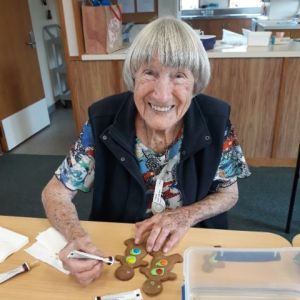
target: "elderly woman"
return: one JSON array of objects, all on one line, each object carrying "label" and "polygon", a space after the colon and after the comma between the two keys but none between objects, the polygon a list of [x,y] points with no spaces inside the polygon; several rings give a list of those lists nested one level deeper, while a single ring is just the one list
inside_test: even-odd
[{"label": "elderly woman", "polygon": [[66,255],[73,249],[79,249],[91,253],[101,253],[93,244],[88,234],[81,226],[72,199],[78,190],[87,191],[93,186],[94,191],[91,215],[91,220],[126,222],[136,223],[135,243],[146,241],[147,251],[169,251],[185,234],[191,226],[218,228],[227,228],[226,212],[236,204],[238,198],[237,177],[246,177],[249,171],[229,120],[230,107],[226,103],[200,93],[208,83],[210,75],[210,67],[207,55],[197,34],[184,22],[169,17],[156,20],[146,26],[138,35],[129,49],[125,62],[123,75],[129,91],[121,94],[115,95],[94,103],[89,109],[89,120],[84,126],[80,136],[67,157],[43,191],[42,198],[47,215],[51,223],[65,236],[69,243],[59,255],[65,266],[85,286],[100,275],[103,266],[100,262],[66,259]]}]

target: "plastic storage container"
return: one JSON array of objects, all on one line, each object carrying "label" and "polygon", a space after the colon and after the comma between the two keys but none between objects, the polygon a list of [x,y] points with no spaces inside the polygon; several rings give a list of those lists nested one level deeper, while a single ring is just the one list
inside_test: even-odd
[{"label": "plastic storage container", "polygon": [[185,300],[292,300],[300,300],[300,248],[271,248],[267,249],[263,248],[256,249],[218,248],[188,248],[184,254],[184,269],[185,289],[184,293]]}]

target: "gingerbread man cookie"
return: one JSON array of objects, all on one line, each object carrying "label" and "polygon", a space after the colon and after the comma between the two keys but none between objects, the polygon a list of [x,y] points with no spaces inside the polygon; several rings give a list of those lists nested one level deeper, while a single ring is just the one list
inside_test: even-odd
[{"label": "gingerbread man cookie", "polygon": [[134,268],[141,266],[147,266],[149,262],[141,260],[147,255],[147,253],[146,248],[144,244],[139,245],[135,245],[134,240],[133,238],[126,240],[124,243],[127,247],[125,251],[125,256],[122,256],[118,255],[114,258],[122,264],[118,267],[115,272],[115,276],[120,280],[124,281],[129,280],[134,276]]},{"label": "gingerbread man cookie", "polygon": [[148,278],[143,285],[142,289],[147,295],[152,296],[159,294],[163,290],[162,283],[164,281],[171,280],[175,280],[178,276],[174,273],[170,272],[173,268],[176,263],[183,262],[183,257],[179,254],[175,254],[168,256],[163,255],[161,251],[151,253],[153,258],[151,262],[150,268],[140,268],[140,272],[144,274]]}]

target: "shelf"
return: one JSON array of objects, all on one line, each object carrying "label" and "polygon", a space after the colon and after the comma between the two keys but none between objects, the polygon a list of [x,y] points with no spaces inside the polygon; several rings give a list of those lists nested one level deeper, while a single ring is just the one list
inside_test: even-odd
[{"label": "shelf", "polygon": [[49,72],[51,73],[51,82],[55,101],[60,100],[64,106],[65,105],[64,100],[71,100],[69,88],[67,83],[66,72],[67,71],[66,66],[64,59],[63,49],[61,39],[61,30],[59,25],[54,24],[50,25],[44,26],[43,30],[43,34],[44,42],[47,54]]}]

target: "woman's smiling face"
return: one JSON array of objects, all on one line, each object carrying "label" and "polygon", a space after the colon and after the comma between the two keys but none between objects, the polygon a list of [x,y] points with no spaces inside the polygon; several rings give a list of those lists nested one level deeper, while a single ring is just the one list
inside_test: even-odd
[{"label": "woman's smiling face", "polygon": [[158,59],[154,59],[148,64],[143,64],[138,70],[135,75],[134,94],[134,100],[138,111],[141,117],[150,128],[154,130],[164,131],[173,128],[183,117],[190,105],[193,96],[194,82],[194,78],[190,70],[184,69],[178,69],[162,65]]}]

